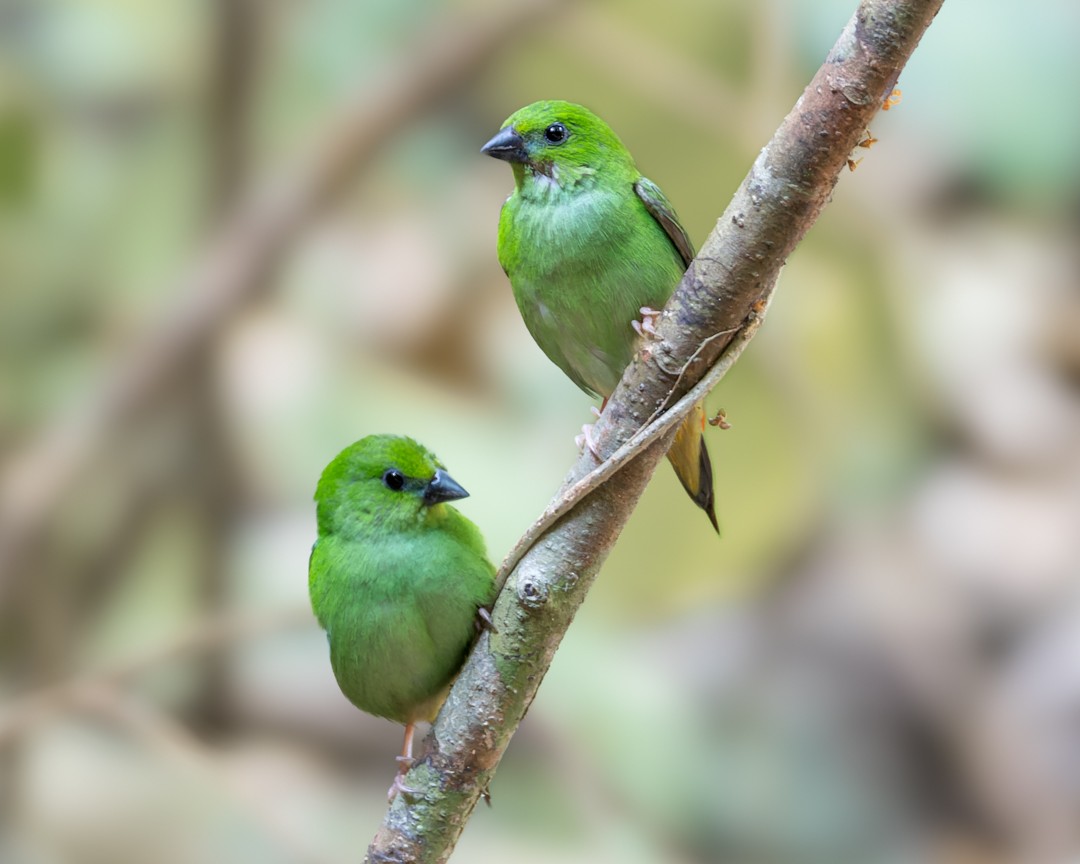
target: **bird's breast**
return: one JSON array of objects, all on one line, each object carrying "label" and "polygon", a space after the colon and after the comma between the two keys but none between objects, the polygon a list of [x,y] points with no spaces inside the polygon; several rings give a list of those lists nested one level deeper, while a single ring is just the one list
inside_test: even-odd
[{"label": "bird's breast", "polygon": [[500,258],[513,286],[515,297],[529,331],[548,357],[584,389],[608,396],[632,357],[637,338],[631,326],[641,306],[662,307],[684,270],[676,248],[634,193],[632,183],[623,190],[599,186],[533,199],[518,194],[507,202],[500,226]]}]

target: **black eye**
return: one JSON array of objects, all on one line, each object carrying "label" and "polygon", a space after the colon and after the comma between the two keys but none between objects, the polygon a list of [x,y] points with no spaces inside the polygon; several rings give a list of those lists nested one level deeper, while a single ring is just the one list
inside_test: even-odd
[{"label": "black eye", "polygon": [[567,131],[565,127],[562,123],[553,123],[545,130],[544,135],[547,141],[554,144],[562,143],[567,138]]},{"label": "black eye", "polygon": [[405,486],[405,477],[401,472],[396,469],[388,469],[382,476],[382,481],[387,488],[393,491],[399,491]]}]

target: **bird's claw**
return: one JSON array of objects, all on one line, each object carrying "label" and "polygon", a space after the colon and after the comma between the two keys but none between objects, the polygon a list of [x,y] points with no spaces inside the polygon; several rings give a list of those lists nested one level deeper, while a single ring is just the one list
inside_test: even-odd
[{"label": "bird's claw", "polygon": [[411,769],[415,762],[413,757],[405,755],[398,755],[395,758],[399,766],[393,782],[389,789],[387,794],[388,802],[392,802],[398,794],[403,794],[409,796],[415,796],[419,794],[419,790],[405,785],[404,778],[407,772]]},{"label": "bird's claw", "polygon": [[493,621],[490,610],[482,606],[478,608],[475,623],[477,631],[480,632],[487,631],[496,634],[499,632]]},{"label": "bird's claw", "polygon": [[[387,799],[391,804],[398,794],[402,794],[410,797],[414,797],[420,794],[420,790],[405,785],[404,778],[407,768],[403,770],[400,769],[396,776],[387,793]],[[397,757],[401,760],[405,757]],[[409,760],[411,766],[412,759]]]},{"label": "bird's claw", "polygon": [[654,338],[657,336],[656,324],[662,316],[663,311],[650,308],[652,307],[643,306],[638,310],[642,317],[640,321],[636,320],[631,321],[631,325],[637,334],[643,338],[649,337]]},{"label": "bird's claw", "polygon": [[582,450],[587,449],[595,457],[598,462],[602,462],[604,460],[598,451],[593,435],[594,424],[584,424],[582,428],[581,434],[575,437],[575,443],[578,448]]}]

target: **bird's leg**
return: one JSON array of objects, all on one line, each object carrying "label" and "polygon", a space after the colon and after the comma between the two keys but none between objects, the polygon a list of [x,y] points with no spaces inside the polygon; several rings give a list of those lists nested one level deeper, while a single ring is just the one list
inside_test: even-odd
[{"label": "bird's leg", "polygon": [[631,321],[631,325],[637,334],[644,338],[657,336],[656,324],[663,314],[662,310],[651,309],[651,307],[643,306],[638,310],[642,317],[640,321],[636,320]]},{"label": "bird's leg", "polygon": [[410,795],[418,795],[418,790],[405,785],[403,781],[405,775],[412,766],[414,762],[412,755],[415,724],[411,723],[405,723],[404,741],[401,755],[397,756],[398,768],[394,781],[388,791],[388,801],[392,802],[399,793]]}]

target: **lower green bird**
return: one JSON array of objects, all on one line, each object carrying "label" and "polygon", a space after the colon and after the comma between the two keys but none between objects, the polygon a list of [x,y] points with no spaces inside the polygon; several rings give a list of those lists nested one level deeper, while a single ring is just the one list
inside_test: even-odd
[{"label": "lower green bird", "polygon": [[[640,174],[628,150],[606,123],[582,106],[562,101],[539,101],[512,114],[481,152],[511,163],[516,187],[501,209],[497,252],[528,330],[547,356],[587,393],[609,397],[637,349],[639,334],[648,338],[656,312],[664,306],[694,256],[693,247],[672,206],[657,185]],[[703,439],[705,412],[700,403],[678,431],[667,456],[689,496],[704,510],[717,532],[711,463]],[[587,426],[584,440],[591,447]]]},{"label": "lower green bird", "polygon": [[431,452],[407,436],[371,435],[344,449],[324,470],[316,490],[318,536],[309,561],[309,592],[313,611],[327,634],[333,671],[344,696],[365,712],[405,724],[404,744],[390,798],[407,789],[401,781],[412,762],[412,737],[417,721],[433,721],[476,636],[479,610],[495,601],[494,573],[478,528],[447,503],[468,495]]}]

